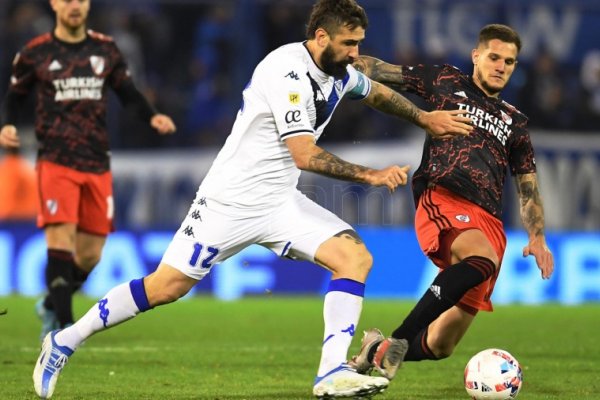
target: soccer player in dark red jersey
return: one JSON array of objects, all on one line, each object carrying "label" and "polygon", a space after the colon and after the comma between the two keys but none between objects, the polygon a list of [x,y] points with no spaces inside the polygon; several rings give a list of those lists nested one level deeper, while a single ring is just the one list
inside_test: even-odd
[{"label": "soccer player in dark red jersey", "polygon": [[2,127],[0,131],[0,145],[8,148],[19,147],[20,141],[15,127],[18,111],[30,92],[36,90],[36,112],[35,131],[39,143],[37,169],[41,199],[37,224],[44,229],[48,251],[48,262],[46,270],[47,296],[35,306],[43,323],[42,339],[51,329],[67,326],[73,322],[72,305],[72,293],[80,287],[99,260],[108,233],[113,230],[112,178],[109,166],[109,142],[106,125],[106,112],[109,87],[114,90],[125,107],[133,110],[161,134],[170,134],[176,130],[171,118],[156,111],[134,85],[123,57],[111,38],[86,29],[86,21],[90,7],[90,0],[50,0],[50,4],[56,15],[55,29],[30,41],[15,58],[9,89],[2,108]]},{"label": "soccer player in dark red jersey", "polygon": [[527,117],[499,97],[516,67],[521,41],[517,32],[505,25],[491,24],[480,30],[477,46],[472,52],[473,75],[469,76],[452,66],[397,66],[369,57],[361,57],[353,65],[372,79],[399,89],[417,94],[438,110],[461,110],[472,119],[474,129],[470,135],[442,139],[428,136],[425,141],[421,164],[413,176],[412,183],[416,206],[415,227],[421,249],[441,270],[429,288],[399,327],[386,339],[377,328],[366,331],[359,355],[352,362],[361,373],[374,367],[383,375],[391,380],[403,361],[436,360],[448,357],[466,332],[479,310],[492,311],[491,297],[507,242],[501,220],[502,191],[507,170],[516,178],[522,222],[529,236],[529,243],[523,248],[523,256],[533,255],[543,279],[549,279],[553,271],[553,256],[546,244],[544,232],[544,213],[536,175],[534,153],[527,127]]}]

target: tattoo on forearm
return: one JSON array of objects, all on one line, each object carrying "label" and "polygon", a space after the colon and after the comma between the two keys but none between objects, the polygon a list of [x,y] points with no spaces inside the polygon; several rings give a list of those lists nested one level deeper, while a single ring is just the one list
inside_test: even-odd
[{"label": "tattoo on forearm", "polygon": [[530,235],[539,236],[544,234],[544,212],[541,197],[538,190],[537,180],[533,174],[517,175],[517,188],[519,193],[521,218],[525,228]]},{"label": "tattoo on forearm", "polygon": [[374,93],[373,101],[371,105],[375,108],[385,113],[403,118],[420,126],[418,119],[420,111],[412,102],[400,94],[390,89],[380,85],[378,90]]},{"label": "tattoo on forearm", "polygon": [[339,179],[357,182],[365,182],[365,175],[370,169],[366,167],[345,161],[323,149],[321,152],[311,157],[309,164],[309,170],[320,174]]},{"label": "tattoo on forearm", "polygon": [[362,244],[363,242],[359,235],[358,236],[357,232],[351,229],[350,229],[339,232],[333,236],[338,237],[342,237],[340,238],[348,239],[353,241],[357,244]]},{"label": "tattoo on forearm", "polygon": [[366,75],[373,80],[388,85],[402,86],[404,82],[402,78],[402,66],[390,64],[376,58],[367,56],[360,56],[353,64],[355,68]]}]

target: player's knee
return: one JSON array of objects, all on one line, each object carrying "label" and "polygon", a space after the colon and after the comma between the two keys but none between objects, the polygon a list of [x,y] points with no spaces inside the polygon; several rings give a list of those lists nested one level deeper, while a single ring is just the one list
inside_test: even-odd
[{"label": "player's knee", "polygon": [[353,254],[349,258],[349,264],[352,269],[360,272],[366,275],[370,272],[373,264],[373,257],[366,247],[362,246],[362,248]]},{"label": "player's knee", "polygon": [[439,342],[441,343],[436,343],[430,347],[431,350],[438,360],[439,359],[444,359],[449,357],[452,355],[455,348],[455,344],[454,343],[444,342]]},{"label": "player's knee", "polygon": [[90,253],[88,254],[76,255],[75,261],[79,268],[87,272],[89,272],[99,263],[100,259],[100,254]]}]

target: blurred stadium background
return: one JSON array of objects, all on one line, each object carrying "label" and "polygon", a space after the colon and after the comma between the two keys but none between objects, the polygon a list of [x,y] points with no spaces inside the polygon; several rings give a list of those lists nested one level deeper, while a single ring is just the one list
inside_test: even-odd
[{"label": "blurred stadium background", "polygon": [[[600,1],[519,0],[362,0],[371,21],[361,52],[400,64],[451,63],[471,73],[470,53],[481,25],[494,22],[510,24],[519,31],[525,44],[517,69],[503,97],[529,116],[546,210],[548,239],[556,258],[556,273],[551,281],[542,281],[533,260],[520,257],[527,238],[521,229],[513,183],[508,182],[504,221],[509,231],[509,244],[494,299],[496,303],[558,303],[600,302],[600,58]],[[284,43],[304,40],[304,26],[312,1],[298,0],[119,0],[93,0],[89,28],[113,35],[129,63],[136,82],[162,111],[172,116],[179,127],[176,135],[164,139],[127,114],[113,97],[109,117],[115,183],[116,233],[110,236],[102,261],[85,286],[84,292],[96,298],[116,284],[152,271],[187,209],[199,184],[230,129],[240,103],[241,91],[259,60],[269,51]],[[302,190],[355,226],[373,252],[376,264],[368,283],[367,297],[416,299],[436,272],[421,254],[411,227],[414,208],[408,187],[390,195],[386,191],[341,182],[306,173],[301,180]],[[351,161],[374,166],[407,163],[416,168],[420,159],[423,134],[408,124],[349,101],[339,108],[321,140],[325,147]],[[278,294],[322,294],[329,274],[313,266],[281,260],[264,249],[252,247],[215,269],[195,290],[227,299],[268,292]],[[43,278],[46,254],[43,237],[30,221],[0,221],[0,294],[38,295],[44,291]],[[14,54],[32,37],[53,28],[53,16],[46,0],[1,0],[0,5],[0,96],[4,97]],[[23,110],[20,128],[27,158],[34,160],[33,108]]]}]

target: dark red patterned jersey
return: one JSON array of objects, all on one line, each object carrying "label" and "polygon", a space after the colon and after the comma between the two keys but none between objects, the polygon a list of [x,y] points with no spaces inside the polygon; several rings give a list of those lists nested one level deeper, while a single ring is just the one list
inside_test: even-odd
[{"label": "dark red patterned jersey", "polygon": [[32,39],[15,58],[9,91],[23,95],[36,88],[36,112],[35,131],[39,143],[38,158],[69,167],[80,171],[100,173],[109,170],[109,142],[106,124],[106,112],[109,87],[116,90],[126,84],[131,86],[131,79],[125,62],[119,50],[111,38],[89,30],[86,39],[78,43],[68,43],[60,41],[51,32]]},{"label": "dark red patterned jersey", "polygon": [[438,139],[428,136],[425,141],[421,164],[412,177],[413,191],[416,205],[424,190],[431,184],[439,185],[482,207],[496,217],[501,219],[502,209],[502,193],[507,170],[514,174],[524,174],[536,171],[533,149],[527,127],[527,117],[511,105],[501,99],[487,96],[473,81],[470,77],[451,65],[437,66],[420,66],[403,67],[403,80],[408,92],[414,93],[425,99],[436,110],[464,110],[466,115],[471,118],[475,127],[470,135],[455,137],[451,139]]}]

